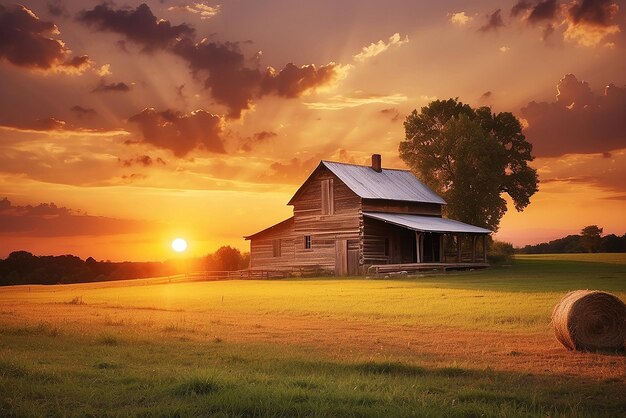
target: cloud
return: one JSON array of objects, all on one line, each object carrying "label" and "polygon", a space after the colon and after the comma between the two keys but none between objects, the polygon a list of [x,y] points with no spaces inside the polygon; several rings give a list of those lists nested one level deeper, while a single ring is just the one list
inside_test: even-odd
[{"label": "cloud", "polygon": [[564,39],[574,41],[583,46],[595,46],[599,44],[608,36],[620,32],[619,25],[613,22],[619,10],[618,4],[611,0],[581,0],[583,1],[571,3],[567,9],[566,16],[567,27],[564,33]]},{"label": "cloud", "polygon": [[449,18],[449,21],[453,24],[460,26],[464,26],[468,24],[473,19],[472,17],[467,15],[464,11],[460,11],[462,12],[450,13],[448,14]]},{"label": "cloud", "polygon": [[95,87],[92,91],[92,93],[105,92],[129,92],[132,88],[124,82],[110,83],[108,84],[103,81],[101,81],[99,85]]},{"label": "cloud", "polygon": [[199,148],[216,153],[225,153],[223,142],[221,137],[224,121],[222,117],[210,113],[204,110],[197,110],[188,114],[167,110],[159,113],[153,108],[146,108],[139,113],[129,118],[129,122],[138,124],[142,133],[143,141],[157,147],[170,150],[178,157],[183,157],[194,149]]},{"label": "cloud", "polygon": [[286,64],[284,68],[278,71],[269,66],[263,74],[259,69],[245,67],[246,60],[236,43],[222,43],[203,41],[195,43],[189,39],[182,39],[173,47],[173,52],[187,61],[192,71],[197,72],[203,71],[208,73],[205,83],[205,87],[210,90],[213,98],[219,103],[225,105],[228,109],[228,118],[240,118],[242,111],[250,108],[254,98],[270,95],[292,98],[298,97],[310,91],[338,80],[345,75],[346,67],[332,63],[319,67],[312,65],[297,66],[292,63]]},{"label": "cloud", "polygon": [[142,232],[149,228],[154,228],[154,224],[144,221],[92,216],[62,206],[58,206],[54,203],[42,203],[35,206],[29,205],[21,206],[12,204],[6,197],[0,200],[0,235],[18,235],[36,237],[49,237],[82,236],[88,235],[95,236],[113,235]]},{"label": "cloud", "polygon": [[286,162],[273,162],[270,166],[270,172],[261,176],[260,180],[263,182],[290,184],[301,184],[319,163],[320,159],[319,154],[308,159],[304,160],[297,158],[293,158]]},{"label": "cloud", "polygon": [[97,115],[97,113],[95,109],[91,108],[86,108],[79,105],[75,105],[69,109],[76,114],[79,118],[88,117],[92,117],[96,115]]},{"label": "cloud", "polygon": [[152,166],[154,164],[166,165],[166,162],[162,158],[158,157],[154,159],[148,155],[140,155],[133,158],[126,159],[122,159],[118,158],[118,160],[122,166],[126,167],[130,167],[136,165],[146,167]]},{"label": "cloud", "polygon": [[516,17],[521,14],[527,11],[533,7],[531,1],[524,0],[520,0],[512,7],[511,12],[510,11],[511,16]]},{"label": "cloud", "polygon": [[493,13],[486,15],[487,20],[485,24],[478,29],[481,32],[497,31],[500,27],[504,27],[505,25],[501,16],[501,9],[496,9]]},{"label": "cloud", "polygon": [[48,13],[52,16],[57,17],[69,17],[70,15],[61,0],[51,0],[46,3]]},{"label": "cloud", "polygon": [[198,2],[188,5],[172,6],[167,9],[170,11],[179,11],[191,13],[199,16],[203,20],[211,18],[218,14],[220,10],[220,5],[212,6],[207,5],[203,2]]},{"label": "cloud", "polygon": [[[559,28],[563,28],[563,40],[575,42],[580,45],[590,47],[598,45],[604,41],[606,37],[620,32],[620,28],[615,19],[619,10],[618,4],[613,0],[576,0],[569,2],[565,1],[560,3],[556,0],[545,0],[536,2],[524,0],[519,0],[511,10],[511,16],[519,18],[530,25],[543,25],[542,38],[546,39]],[[614,43],[605,43],[610,47]]]},{"label": "cloud", "polygon": [[537,168],[540,175],[541,184],[560,183],[567,183],[575,185],[585,184],[601,188],[607,191],[622,193],[626,192],[626,148],[613,153],[608,157],[603,153],[583,154],[575,154],[551,158],[537,158],[533,164]]},{"label": "cloud", "polygon": [[77,126],[71,125],[62,120],[57,119],[53,117],[47,117],[31,121],[18,123],[0,122],[0,129],[29,133],[37,133],[56,134],[61,133],[66,136],[69,135],[92,136],[111,136],[128,135],[129,133],[120,129],[107,130],[89,129]]},{"label": "cloud", "polygon": [[400,118],[400,114],[397,108],[386,108],[381,110],[378,112],[386,117],[391,117],[391,122],[395,122],[396,121]]},{"label": "cloud", "polygon": [[260,96],[269,95],[271,94],[287,98],[296,98],[307,92],[328,84],[336,80],[341,73],[341,67],[332,62],[318,68],[314,65],[308,65],[298,66],[291,63],[286,64],[284,68],[277,72],[273,67],[268,67],[260,83]]},{"label": "cloud", "polygon": [[252,151],[255,146],[260,144],[268,142],[279,135],[275,132],[271,131],[261,131],[253,134],[251,138],[248,138],[246,142],[240,147],[244,152],[248,152]]},{"label": "cloud", "polygon": [[314,102],[305,102],[304,105],[311,109],[322,110],[338,110],[372,104],[379,104],[394,105],[404,102],[408,99],[407,96],[401,94],[385,95],[368,94],[361,92],[355,92],[352,96],[337,95],[330,97],[326,101]]},{"label": "cloud", "polygon": [[528,125],[523,132],[532,143],[535,155],[542,157],[552,157],[575,153],[601,153],[626,148],[626,87],[618,87],[612,84],[608,85],[602,94],[593,93],[587,82],[579,81],[573,74],[568,74],[558,82],[556,102],[531,102],[520,110]]},{"label": "cloud", "polygon": [[93,64],[87,56],[71,57],[71,51],[62,40],[53,38],[59,34],[59,30],[54,23],[40,20],[35,13],[23,6],[17,5],[10,7],[0,5],[0,59],[6,60],[14,65],[34,70],[80,74]]},{"label": "cloud", "polygon": [[278,134],[272,131],[262,131],[253,134],[253,140],[256,141],[260,142],[264,142],[270,139],[274,138],[278,136]]},{"label": "cloud", "polygon": [[226,106],[228,118],[241,118],[242,112],[251,108],[253,100],[268,95],[273,95],[286,98],[295,98],[344,78],[351,66],[331,63],[317,67],[313,65],[297,65],[289,63],[279,70],[269,67],[264,71],[260,70],[257,65],[250,68],[249,63],[236,42],[211,42],[206,39],[196,42],[193,38],[195,29],[185,24],[173,26],[166,20],[158,20],[147,5],[143,4],[134,9],[113,9],[107,4],[101,4],[92,10],[82,12],[79,18],[82,22],[93,25],[101,29],[121,34],[128,40],[141,45],[148,52],[158,48],[163,49],[176,55],[185,61],[195,76],[204,77],[205,88],[210,90],[212,98],[219,104]]},{"label": "cloud", "polygon": [[557,17],[558,5],[556,0],[543,0],[545,1],[540,1],[536,4],[528,9],[528,13],[525,19],[532,24],[537,24],[542,23],[546,21],[550,22]]},{"label": "cloud", "polygon": [[399,46],[409,42],[408,36],[401,38],[400,33],[395,33],[389,38],[387,44],[382,39],[375,43],[371,43],[370,45],[363,47],[360,53],[354,55],[354,59],[359,62],[362,62],[374,57],[384,52],[393,46]]},{"label": "cloud", "polygon": [[95,69],[96,74],[101,77],[104,77],[112,74],[110,70],[110,64],[105,64],[100,67],[101,68]]},{"label": "cloud", "polygon": [[78,20],[101,30],[122,34],[131,41],[143,46],[145,51],[152,51],[156,49],[163,49],[171,45],[177,38],[193,35],[194,29],[186,24],[172,25],[169,21],[157,18],[146,3],[140,5],[135,9],[112,9],[107,2],[96,6],[91,10],[82,11],[78,16]]},{"label": "cloud", "polygon": [[510,49],[510,47],[506,46],[501,46],[499,49],[499,50],[501,53],[505,53],[509,51]]},{"label": "cloud", "polygon": [[491,91],[487,91],[481,95],[479,99],[479,101],[483,102],[487,102],[491,100],[493,97],[493,92]]}]

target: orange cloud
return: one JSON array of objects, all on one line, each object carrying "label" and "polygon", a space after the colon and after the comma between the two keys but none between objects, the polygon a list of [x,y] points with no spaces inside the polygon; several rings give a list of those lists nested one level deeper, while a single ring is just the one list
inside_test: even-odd
[{"label": "orange cloud", "polygon": [[138,124],[141,130],[143,141],[157,147],[167,149],[173,152],[176,156],[181,157],[187,155],[191,150],[199,148],[216,153],[226,153],[221,136],[223,129],[224,121],[222,117],[210,113],[204,110],[197,110],[188,114],[167,110],[159,113],[153,108],[146,108],[139,113],[129,118],[130,122]]},{"label": "orange cloud", "polygon": [[42,203],[37,205],[15,206],[7,199],[0,199],[0,235],[14,235],[38,237],[91,236],[100,236],[126,234],[141,232],[149,228],[154,228],[155,224],[151,222],[95,216],[91,216],[65,207],[60,207],[52,203]]}]

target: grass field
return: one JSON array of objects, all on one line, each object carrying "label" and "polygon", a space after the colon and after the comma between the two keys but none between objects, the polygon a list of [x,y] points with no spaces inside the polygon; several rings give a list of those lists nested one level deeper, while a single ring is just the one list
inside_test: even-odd
[{"label": "grass field", "polygon": [[589,288],[611,291],[626,301],[626,255],[588,254],[575,256],[520,256],[512,264],[481,271],[400,279],[375,280],[326,278],[261,281],[188,282],[172,283],[154,279],[61,286],[17,286],[0,288],[0,416],[480,416],[506,417],[551,416],[626,416],[626,358],[623,354],[571,353],[557,343],[549,325],[552,308],[568,290]]}]

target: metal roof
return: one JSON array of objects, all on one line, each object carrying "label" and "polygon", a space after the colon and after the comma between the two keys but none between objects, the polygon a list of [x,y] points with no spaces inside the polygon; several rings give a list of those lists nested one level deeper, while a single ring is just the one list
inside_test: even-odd
[{"label": "metal roof", "polygon": [[419,180],[408,170],[384,169],[379,173],[370,167],[326,161],[321,161],[320,165],[324,165],[353,191],[358,196],[365,199],[378,199],[445,204],[444,200]]},{"label": "metal roof", "polygon": [[487,229],[467,224],[451,219],[427,216],[393,213],[363,212],[363,216],[408,228],[415,231],[426,232],[453,233],[464,233],[487,234],[493,232]]}]

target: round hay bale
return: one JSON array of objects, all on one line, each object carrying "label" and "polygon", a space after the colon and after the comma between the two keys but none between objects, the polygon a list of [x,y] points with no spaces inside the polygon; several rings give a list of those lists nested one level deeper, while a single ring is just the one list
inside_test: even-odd
[{"label": "round hay bale", "polygon": [[626,342],[626,304],[614,295],[600,291],[578,290],[567,293],[554,309],[552,316],[552,324],[557,340],[570,350],[591,351],[615,351],[624,349]]}]

